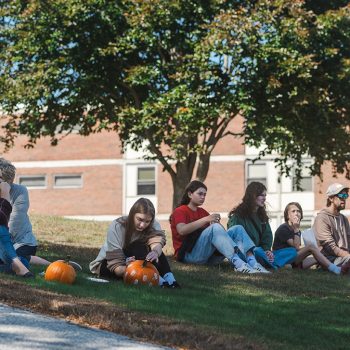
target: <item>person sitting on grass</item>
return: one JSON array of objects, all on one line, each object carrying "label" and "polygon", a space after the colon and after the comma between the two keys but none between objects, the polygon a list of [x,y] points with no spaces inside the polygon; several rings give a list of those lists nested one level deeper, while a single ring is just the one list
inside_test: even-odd
[{"label": "person sitting on grass", "polygon": [[[8,223],[11,239],[17,255],[24,258],[32,264],[48,266],[51,262],[36,255],[37,249],[37,242],[33,232],[31,223],[28,215],[29,205],[29,197],[27,188],[25,186],[14,183],[16,172],[15,166],[9,161],[3,158],[0,158],[0,170],[2,173],[3,178],[10,186],[10,196],[9,201],[12,207],[12,212]],[[73,266],[75,270],[80,271],[82,270],[81,266],[72,260],[68,263]]]},{"label": "person sitting on grass", "polygon": [[180,288],[171,270],[168,262],[162,250],[166,242],[165,234],[160,225],[155,219],[155,209],[151,201],[145,198],[140,198],[134,203],[129,212],[128,216],[119,217],[112,222],[108,230],[106,240],[100,250],[98,255],[95,260],[91,262],[89,266],[92,273],[101,277],[123,279],[127,265],[136,260],[146,260],[152,262],[157,269],[160,275],[160,286],[164,288]]},{"label": "person sitting on grass", "polygon": [[41,264],[45,266],[49,265],[51,263],[45,259],[35,256],[37,248],[37,242],[32,230],[32,226],[28,216],[29,202],[29,197],[27,188],[24,185],[14,184],[16,169],[14,165],[9,161],[3,158],[0,158],[0,170],[2,171],[2,175],[5,181],[11,185],[10,193],[10,197],[9,201],[12,206],[12,211],[9,222],[9,229],[12,241],[18,255],[23,257],[28,260],[32,264]]},{"label": "person sitting on grass", "polygon": [[333,183],[328,188],[326,192],[327,197],[326,208],[322,209],[316,216],[313,226],[313,230],[322,254],[329,260],[338,266],[347,263],[350,259],[350,226],[349,221],[345,215],[340,212],[346,208],[346,201],[349,196],[349,186],[338,183]]},{"label": "person sitting on grass", "polygon": [[184,192],[180,204],[173,212],[170,219],[175,256],[178,261],[195,264],[209,264],[218,263],[227,258],[235,271],[251,274],[254,273],[268,273],[268,271],[257,262],[253,254],[254,244],[249,237],[242,226],[235,226],[226,232],[224,228],[220,223],[220,213],[209,214],[206,210],[201,207],[204,203],[207,192],[207,188],[205,184],[199,181],[195,180],[188,184]]},{"label": "person sitting on grass", "polygon": [[266,198],[266,188],[261,182],[251,182],[247,187],[241,204],[231,210],[229,214],[228,228],[229,228],[235,225],[242,225],[256,246],[254,249],[254,254],[256,258],[263,266],[268,268],[277,269],[293,262],[298,254],[294,247],[283,248],[272,252],[271,249],[273,238],[268,216],[266,210],[265,204]]},{"label": "person sitting on grass", "polygon": [[289,247],[293,247],[297,249],[297,257],[293,263],[293,267],[298,267],[303,269],[307,269],[318,263],[325,269],[338,275],[348,273],[350,268],[350,262],[345,263],[340,267],[330,262],[320,251],[317,246],[309,245],[301,248],[301,240],[300,223],[303,218],[303,213],[301,205],[297,202],[292,202],[286,205],[284,212],[284,217],[285,223],[279,226],[275,233],[273,247],[273,251]]},{"label": "person sitting on grass", "polygon": [[9,218],[12,208],[10,202],[10,186],[7,182],[3,181],[2,175],[0,169],[0,260],[1,258],[0,270],[1,272],[10,273],[14,273],[19,276],[26,278],[35,276],[28,270],[29,263],[24,258],[20,259],[17,255],[15,250],[12,244],[8,228],[8,222]]}]

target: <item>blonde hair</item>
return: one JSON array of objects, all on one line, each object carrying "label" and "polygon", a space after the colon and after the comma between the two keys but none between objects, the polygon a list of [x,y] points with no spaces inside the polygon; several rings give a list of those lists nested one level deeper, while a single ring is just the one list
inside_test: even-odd
[{"label": "blonde hair", "polygon": [[14,181],[16,173],[16,169],[14,165],[9,161],[4,158],[0,158],[0,169],[2,173],[2,176],[3,180],[10,184],[12,184]]}]

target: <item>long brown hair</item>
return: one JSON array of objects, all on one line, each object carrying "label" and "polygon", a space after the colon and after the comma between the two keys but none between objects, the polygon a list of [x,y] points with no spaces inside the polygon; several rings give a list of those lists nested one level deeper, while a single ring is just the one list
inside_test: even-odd
[{"label": "long brown hair", "polygon": [[[260,195],[267,190],[264,184],[257,182],[251,182],[247,187],[243,198],[241,203],[237,206],[232,209],[229,214],[229,217],[236,215],[243,218],[250,218],[256,210],[256,198]],[[268,222],[269,218],[266,211],[266,206],[257,208],[257,214],[259,218],[262,222]]]},{"label": "long brown hair", "polygon": [[145,198],[139,198],[133,205],[130,210],[129,214],[126,218],[122,223],[125,227],[125,239],[123,248],[127,248],[131,241],[132,236],[135,231],[134,217],[137,213],[144,214],[151,216],[151,221],[148,227],[143,230],[143,234],[146,239],[150,237],[154,231],[153,225],[155,216],[155,209],[152,203],[149,199]]},{"label": "long brown hair", "polygon": [[193,180],[187,185],[183,193],[183,195],[180,202],[180,205],[186,205],[190,203],[190,198],[188,195],[189,191],[191,193],[193,193],[200,188],[205,188],[203,189],[207,190],[207,186],[202,182],[198,180]]}]

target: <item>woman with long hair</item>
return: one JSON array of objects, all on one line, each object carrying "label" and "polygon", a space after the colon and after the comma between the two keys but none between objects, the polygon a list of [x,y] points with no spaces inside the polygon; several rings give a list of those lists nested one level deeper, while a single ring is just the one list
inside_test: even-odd
[{"label": "woman with long hair", "polygon": [[90,263],[90,271],[93,273],[102,277],[123,279],[128,264],[135,260],[146,260],[152,262],[158,270],[160,275],[160,285],[163,287],[178,288],[180,287],[175,279],[168,262],[162,250],[166,242],[165,234],[160,225],[155,219],[155,209],[151,201],[145,198],[140,198],[134,203],[129,212],[128,216],[119,217],[112,222],[108,230],[106,240],[99,253],[96,259]]},{"label": "woman with long hair", "polygon": [[180,204],[173,212],[171,216],[171,226],[173,242],[176,257],[178,261],[182,261],[186,263],[201,264],[220,262],[225,258],[229,260],[235,271],[246,273],[269,273],[256,260],[253,253],[254,245],[243,228],[242,226],[235,226],[226,232],[224,228],[220,223],[220,214],[216,213],[210,214],[202,207],[204,203],[207,192],[207,188],[205,184],[199,181],[195,180],[188,184],[183,194]]},{"label": "woman with long hair", "polygon": [[301,205],[297,202],[289,202],[285,208],[284,213],[284,217],[285,223],[279,226],[275,233],[273,248],[274,251],[289,247],[294,247],[297,251],[297,256],[293,264],[294,267],[298,267],[303,269],[307,269],[318,263],[325,269],[331,272],[339,275],[348,273],[350,266],[350,261],[340,266],[338,266],[332,263],[322,254],[317,246],[307,245],[301,248],[301,240],[300,223],[303,218],[303,211]]},{"label": "woman with long hair", "polygon": [[254,254],[258,262],[268,268],[276,269],[291,263],[295,260],[297,253],[296,249],[293,247],[284,248],[274,252],[271,251],[272,242],[273,238],[265,203],[266,201],[266,188],[261,182],[251,182],[247,187],[241,203],[230,211],[229,215],[228,228],[229,228],[235,225],[242,225],[256,246],[254,249]]}]

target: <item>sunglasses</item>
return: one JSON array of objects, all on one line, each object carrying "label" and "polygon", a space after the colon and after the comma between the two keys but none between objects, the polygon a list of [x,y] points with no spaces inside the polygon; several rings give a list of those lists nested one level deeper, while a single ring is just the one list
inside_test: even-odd
[{"label": "sunglasses", "polygon": [[343,199],[348,199],[349,195],[350,194],[344,193],[340,193],[336,195],[338,198]]}]

